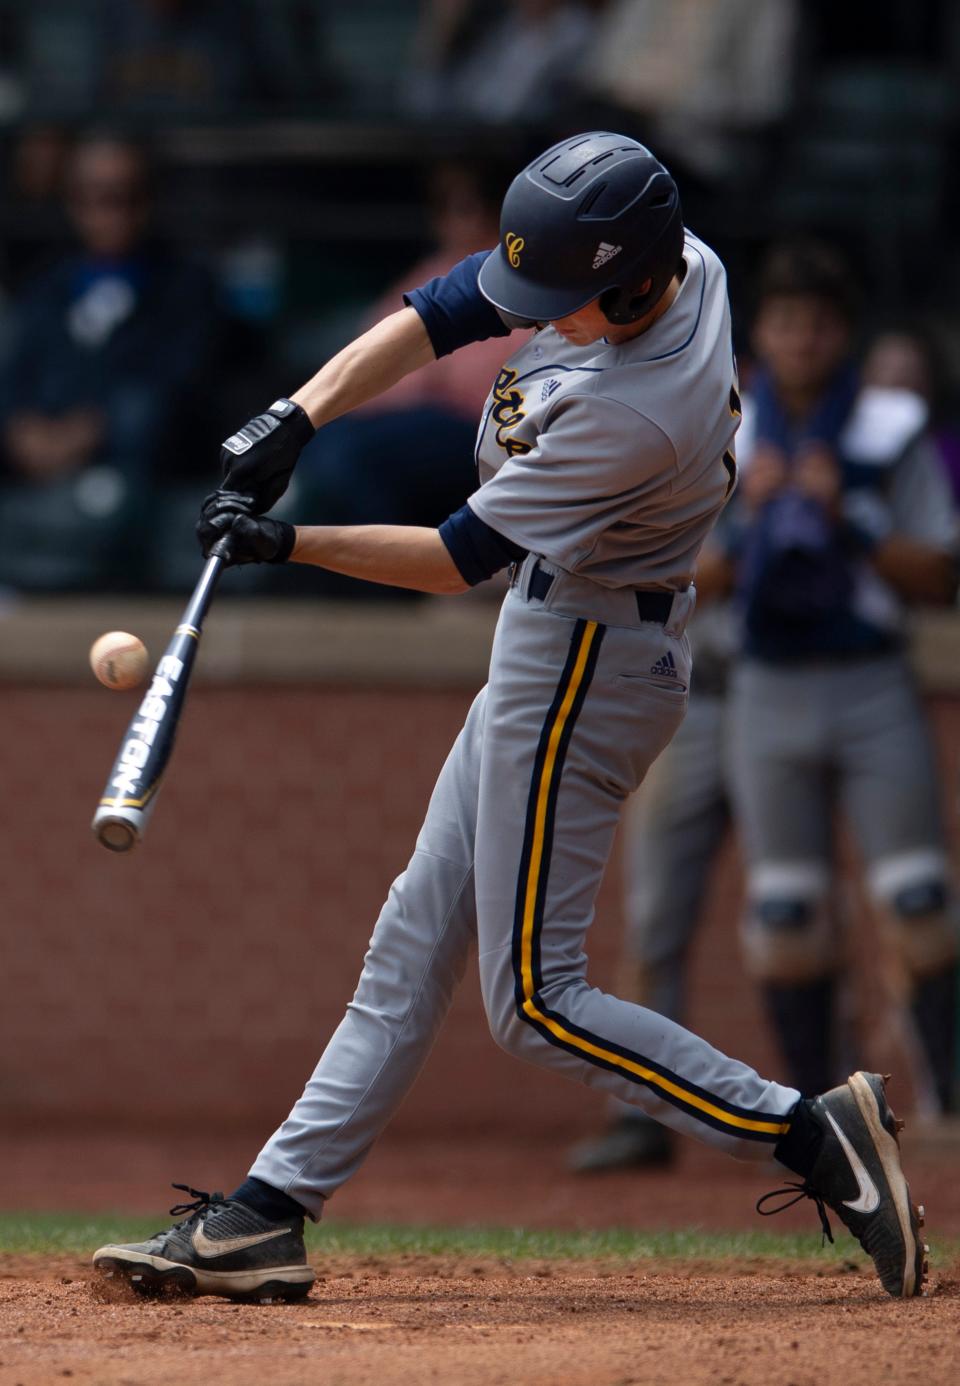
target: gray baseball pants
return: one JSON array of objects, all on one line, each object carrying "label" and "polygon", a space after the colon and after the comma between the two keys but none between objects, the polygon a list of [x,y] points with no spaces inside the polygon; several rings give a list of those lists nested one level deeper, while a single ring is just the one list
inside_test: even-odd
[{"label": "gray baseball pants", "polygon": [[[778,982],[801,982],[831,973],[839,960],[839,937],[827,903],[833,857],[833,805],[840,805],[864,858],[869,892],[891,919],[909,973],[919,977],[943,967],[957,955],[957,930],[939,801],[938,777],[928,723],[904,656],[897,654],[870,658],[773,665],[747,660],[734,671],[731,699],[732,781],[748,869],[749,907],[744,926],[747,961],[757,977]],[[790,907],[798,921],[789,928],[771,926]]]},{"label": "gray baseball pants", "polygon": [[411,862],[392,887],[370,942],[356,994],[289,1117],[261,1151],[250,1174],[287,1193],[318,1217],[325,1199],[356,1171],[417,1076],[435,1040],[476,939],[483,999],[493,1038],[508,1052],[625,1099],[657,1119],[739,1157],[768,1162],[800,1094],[767,1080],[664,1017],[589,985],[584,941],[623,803],[676,730],[684,715],[691,657],[684,631],[693,595],[677,595],[667,625],[639,619],[635,594],[559,573],[542,601],[529,592],[537,560],[528,557],[504,602],[493,645],[488,685],[479,694],[439,777]]},{"label": "gray baseball pants", "polygon": [[[689,949],[700,918],[711,869],[731,820],[725,746],[726,698],[721,695],[696,691],[677,735],[651,768],[639,792],[629,801],[624,814],[623,861],[625,933],[619,983],[624,996],[679,1022],[686,1010],[685,985]],[[610,1115],[615,1118],[640,1115],[636,1107],[611,1098]]]},{"label": "gray baseball pants", "polygon": [[730,823],[724,732],[726,708],[725,697],[697,692],[693,698],[683,724],[667,749],[652,767],[641,789],[625,810],[623,863],[625,916],[624,977],[626,991],[663,1015],[678,1019],[685,1011],[684,983],[687,953],[701,913],[710,871]]}]

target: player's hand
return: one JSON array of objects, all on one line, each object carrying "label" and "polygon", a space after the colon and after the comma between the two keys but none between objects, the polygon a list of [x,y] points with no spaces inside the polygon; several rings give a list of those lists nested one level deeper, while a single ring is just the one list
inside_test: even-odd
[{"label": "player's hand", "polygon": [[252,419],[222,444],[220,456],[223,473],[222,490],[246,495],[250,498],[252,514],[261,514],[271,509],[285,492],[302,448],[313,437],[315,430],[306,412],[298,405],[287,399],[279,399],[266,411]]},{"label": "player's hand", "polygon": [[215,546],[227,567],[257,562],[282,563],[289,559],[296,539],[296,531],[292,525],[252,513],[251,498],[243,494],[220,490],[205,498],[196,528],[197,537],[205,557],[209,557]]},{"label": "player's hand", "polygon": [[799,453],[793,470],[792,481],[798,490],[817,502],[830,518],[836,518],[839,511],[843,484],[839,463],[832,449],[823,444],[811,443]]},{"label": "player's hand", "polygon": [[749,510],[758,511],[785,486],[788,475],[788,464],[785,454],[776,446],[760,443],[756,448],[747,467],[741,471],[739,483],[739,493]]}]

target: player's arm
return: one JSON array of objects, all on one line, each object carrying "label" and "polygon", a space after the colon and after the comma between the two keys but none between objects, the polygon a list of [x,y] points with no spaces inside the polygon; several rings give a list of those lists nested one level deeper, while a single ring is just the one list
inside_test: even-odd
[{"label": "player's arm", "polygon": [[849,492],[844,500],[844,517],[850,532],[859,543],[877,572],[908,602],[948,604],[956,598],[958,574],[957,561],[960,527],[948,478],[936,453],[923,437],[908,449],[895,467],[888,493],[882,502],[867,492]]},{"label": "player's arm", "polygon": [[205,507],[197,528],[203,551],[208,557],[215,543],[226,540],[219,550],[228,563],[243,564],[253,562],[284,563],[290,561],[317,566],[359,579],[439,595],[463,592],[525,556],[525,550],[483,521],[467,504],[436,528],[384,525],[332,526],[295,526],[266,516],[251,516],[242,496],[220,491]]},{"label": "player's arm", "polygon": [[468,256],[450,271],[405,295],[405,306],[350,343],[289,398],[280,399],[225,441],[220,452],[223,474],[221,490],[249,497],[248,508],[254,515],[269,510],[284,493],[298,457],[318,427],[377,397],[409,374],[433,360],[470,343],[508,334],[511,328],[478,290],[479,269],[488,251]]},{"label": "player's arm", "polygon": [[953,555],[920,542],[905,535],[894,533],[878,544],[871,554],[872,563],[877,572],[907,601],[932,604],[949,604],[955,599],[958,585],[957,561]]},{"label": "player's arm", "polygon": [[718,546],[707,544],[698,559],[695,572],[695,584],[697,596],[698,608],[708,601],[723,599],[731,594],[735,585],[736,570],[734,561],[725,551]]},{"label": "player's arm", "polygon": [[432,594],[454,594],[466,591],[469,585],[457,567],[438,530],[424,527],[387,525],[359,525],[355,526],[297,526],[290,561],[318,566],[347,576]]},{"label": "player's arm", "polygon": [[306,413],[315,430],[383,393],[404,377],[435,359],[434,347],[423,320],[414,308],[406,306],[378,323],[334,356],[303,386],[289,398]]}]

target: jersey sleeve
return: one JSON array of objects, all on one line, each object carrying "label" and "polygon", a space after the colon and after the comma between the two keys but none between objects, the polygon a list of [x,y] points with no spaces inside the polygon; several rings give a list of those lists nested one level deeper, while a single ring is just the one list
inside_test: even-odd
[{"label": "jersey sleeve", "polygon": [[511,330],[494,307],[481,293],[478,282],[480,268],[491,252],[481,251],[468,256],[453,267],[446,275],[435,278],[403,295],[404,303],[416,310],[423,321],[437,357],[447,356],[461,347],[491,338],[508,336]]},{"label": "jersey sleeve", "polygon": [[590,395],[570,395],[560,401],[546,422],[536,444],[528,453],[512,456],[468,500],[469,507],[485,524],[521,549],[537,553],[571,572],[589,557],[602,534],[637,511],[645,495],[669,482],[677,471],[676,451],[668,437],[649,419],[616,400]]}]

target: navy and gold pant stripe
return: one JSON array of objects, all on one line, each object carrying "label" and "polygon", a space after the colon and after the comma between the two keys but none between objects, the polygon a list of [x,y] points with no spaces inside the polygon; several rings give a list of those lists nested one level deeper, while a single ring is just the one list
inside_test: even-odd
[{"label": "navy and gold pant stripe", "polygon": [[605,630],[598,622],[581,620],[575,624],[568,656],[542,730],[533,767],[516,897],[512,952],[517,1012],[521,1019],[532,1026],[545,1040],[589,1062],[654,1090],[658,1096],[700,1121],[726,1133],[750,1140],[777,1142],[791,1125],[783,1116],[742,1109],[702,1089],[650,1059],[583,1029],[542,1002],[541,939],[558,796],[567,749],[594,672]]}]

